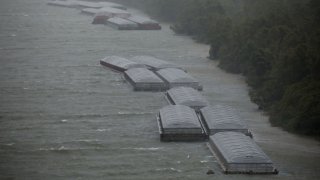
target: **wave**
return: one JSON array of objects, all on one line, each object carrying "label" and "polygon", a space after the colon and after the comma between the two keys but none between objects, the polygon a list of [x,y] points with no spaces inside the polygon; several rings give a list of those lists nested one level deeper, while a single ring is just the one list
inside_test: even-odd
[{"label": "wave", "polygon": [[137,115],[144,115],[155,114],[155,112],[142,112],[121,111],[117,112],[112,112],[108,114],[89,114],[91,113],[85,114],[77,114],[63,115],[47,114],[47,117],[53,118],[57,120],[59,120],[60,124],[62,122],[67,122],[70,120],[77,119],[77,120],[85,118],[86,119],[91,118],[89,119],[98,118],[104,118],[116,116],[120,116]]},{"label": "wave", "polygon": [[8,143],[6,144],[2,144],[0,145],[7,146],[12,146],[16,144],[14,143]]},{"label": "wave", "polygon": [[104,132],[112,130],[110,128],[108,129],[97,129],[94,131],[100,132]]},{"label": "wave", "polygon": [[96,139],[79,139],[81,140],[76,140],[76,142],[100,142],[100,140]]},{"label": "wave", "polygon": [[206,160],[202,160],[199,162],[204,163],[208,163],[210,161]]},{"label": "wave", "polygon": [[156,171],[171,171],[181,173],[182,171],[183,170],[172,168],[173,167],[169,168],[157,168]]},{"label": "wave", "polygon": [[[39,148],[38,151],[44,151],[61,152],[77,151],[86,150],[97,150],[106,149],[102,147],[69,147],[61,146],[59,147],[43,148]],[[128,150],[145,151],[157,151],[163,148],[159,147],[155,147],[145,148],[144,147],[132,148],[128,147],[130,148],[119,148],[123,150]],[[85,140],[77,140],[77,142],[99,142],[99,140],[93,139],[87,139],[89,140],[83,139]]]},{"label": "wave", "polygon": [[54,147],[48,148],[39,148],[38,151],[51,151],[56,152],[54,151],[61,152],[75,151],[88,150],[98,150],[103,149],[99,147],[89,148],[73,148],[62,146],[59,147],[55,148]]},{"label": "wave", "polygon": [[141,151],[157,151],[164,148],[161,147],[153,147],[147,148],[143,147],[139,147],[133,148],[135,147],[130,147],[128,148],[120,148],[123,149],[127,149]]},{"label": "wave", "polygon": [[118,114],[121,115],[141,115],[150,114],[154,114],[154,112],[135,112],[123,111],[119,111]]},{"label": "wave", "polygon": [[3,13],[5,14],[0,14],[0,16],[16,16],[29,17],[29,14],[18,14],[20,13],[16,14],[15,13],[9,14],[7,14]]}]

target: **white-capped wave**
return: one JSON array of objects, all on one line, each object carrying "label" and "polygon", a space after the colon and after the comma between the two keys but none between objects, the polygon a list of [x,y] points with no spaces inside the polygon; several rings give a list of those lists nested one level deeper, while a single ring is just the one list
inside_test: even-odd
[{"label": "white-capped wave", "polygon": [[176,169],[172,167],[170,168],[157,168],[156,171],[172,171],[181,173],[182,171],[183,170]]},{"label": "white-capped wave", "polygon": [[110,128],[108,129],[96,129],[97,132],[104,132],[112,130]]}]

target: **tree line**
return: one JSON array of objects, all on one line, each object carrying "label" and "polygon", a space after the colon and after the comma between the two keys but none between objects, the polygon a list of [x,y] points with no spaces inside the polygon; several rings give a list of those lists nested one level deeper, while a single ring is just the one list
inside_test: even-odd
[{"label": "tree line", "polygon": [[250,88],[250,94],[252,101],[269,114],[272,125],[281,127],[288,131],[320,138],[320,9],[320,0],[267,0],[263,1],[251,0],[117,0],[123,3],[143,9],[152,16],[159,18],[172,24],[172,28],[176,33],[190,35],[196,40],[210,45],[209,58],[219,61],[219,66],[226,71],[244,75]]}]

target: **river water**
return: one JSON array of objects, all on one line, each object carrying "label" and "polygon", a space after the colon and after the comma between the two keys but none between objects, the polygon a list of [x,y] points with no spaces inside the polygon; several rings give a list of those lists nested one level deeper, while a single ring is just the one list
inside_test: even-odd
[{"label": "river water", "polygon": [[[287,133],[277,128],[271,127],[267,119],[249,99],[247,86],[241,76],[228,74],[217,68],[216,63],[206,59],[208,46],[193,42],[190,38],[175,35],[165,23],[162,31],[118,31],[106,26],[90,24],[92,17],[80,14],[78,10],[51,6],[47,5],[45,0],[2,0],[0,10],[0,179],[120,179],[291,179],[320,179],[320,151],[319,142]],[[117,55],[129,58],[138,55],[150,55],[179,64],[200,81],[204,87],[203,93],[212,104],[225,104],[235,107],[247,122],[254,135],[254,139],[271,158],[281,173],[277,175],[224,175],[205,143],[160,143],[155,115],[160,108],[167,104],[162,93],[134,92],[118,73],[100,66],[98,60],[108,55]],[[215,175],[205,175],[210,168],[215,171]]]}]

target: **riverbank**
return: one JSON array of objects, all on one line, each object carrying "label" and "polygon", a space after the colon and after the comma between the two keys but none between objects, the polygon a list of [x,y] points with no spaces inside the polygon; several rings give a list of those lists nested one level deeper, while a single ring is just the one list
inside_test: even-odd
[{"label": "riverbank", "polygon": [[250,88],[251,100],[255,103],[270,116],[270,122],[274,125],[293,133],[305,135],[319,139],[320,135],[319,113],[320,90],[319,75],[318,71],[320,63],[318,49],[318,11],[320,4],[313,0],[305,2],[283,0],[279,1],[257,2],[253,3],[245,1],[216,0],[196,2],[191,0],[187,0],[182,3],[178,0],[167,1],[125,0],[117,0],[142,9],[151,15],[172,23],[172,29],[179,34],[188,35],[196,40],[210,45],[209,57],[214,60],[219,60],[219,67],[229,72],[243,75]]}]

